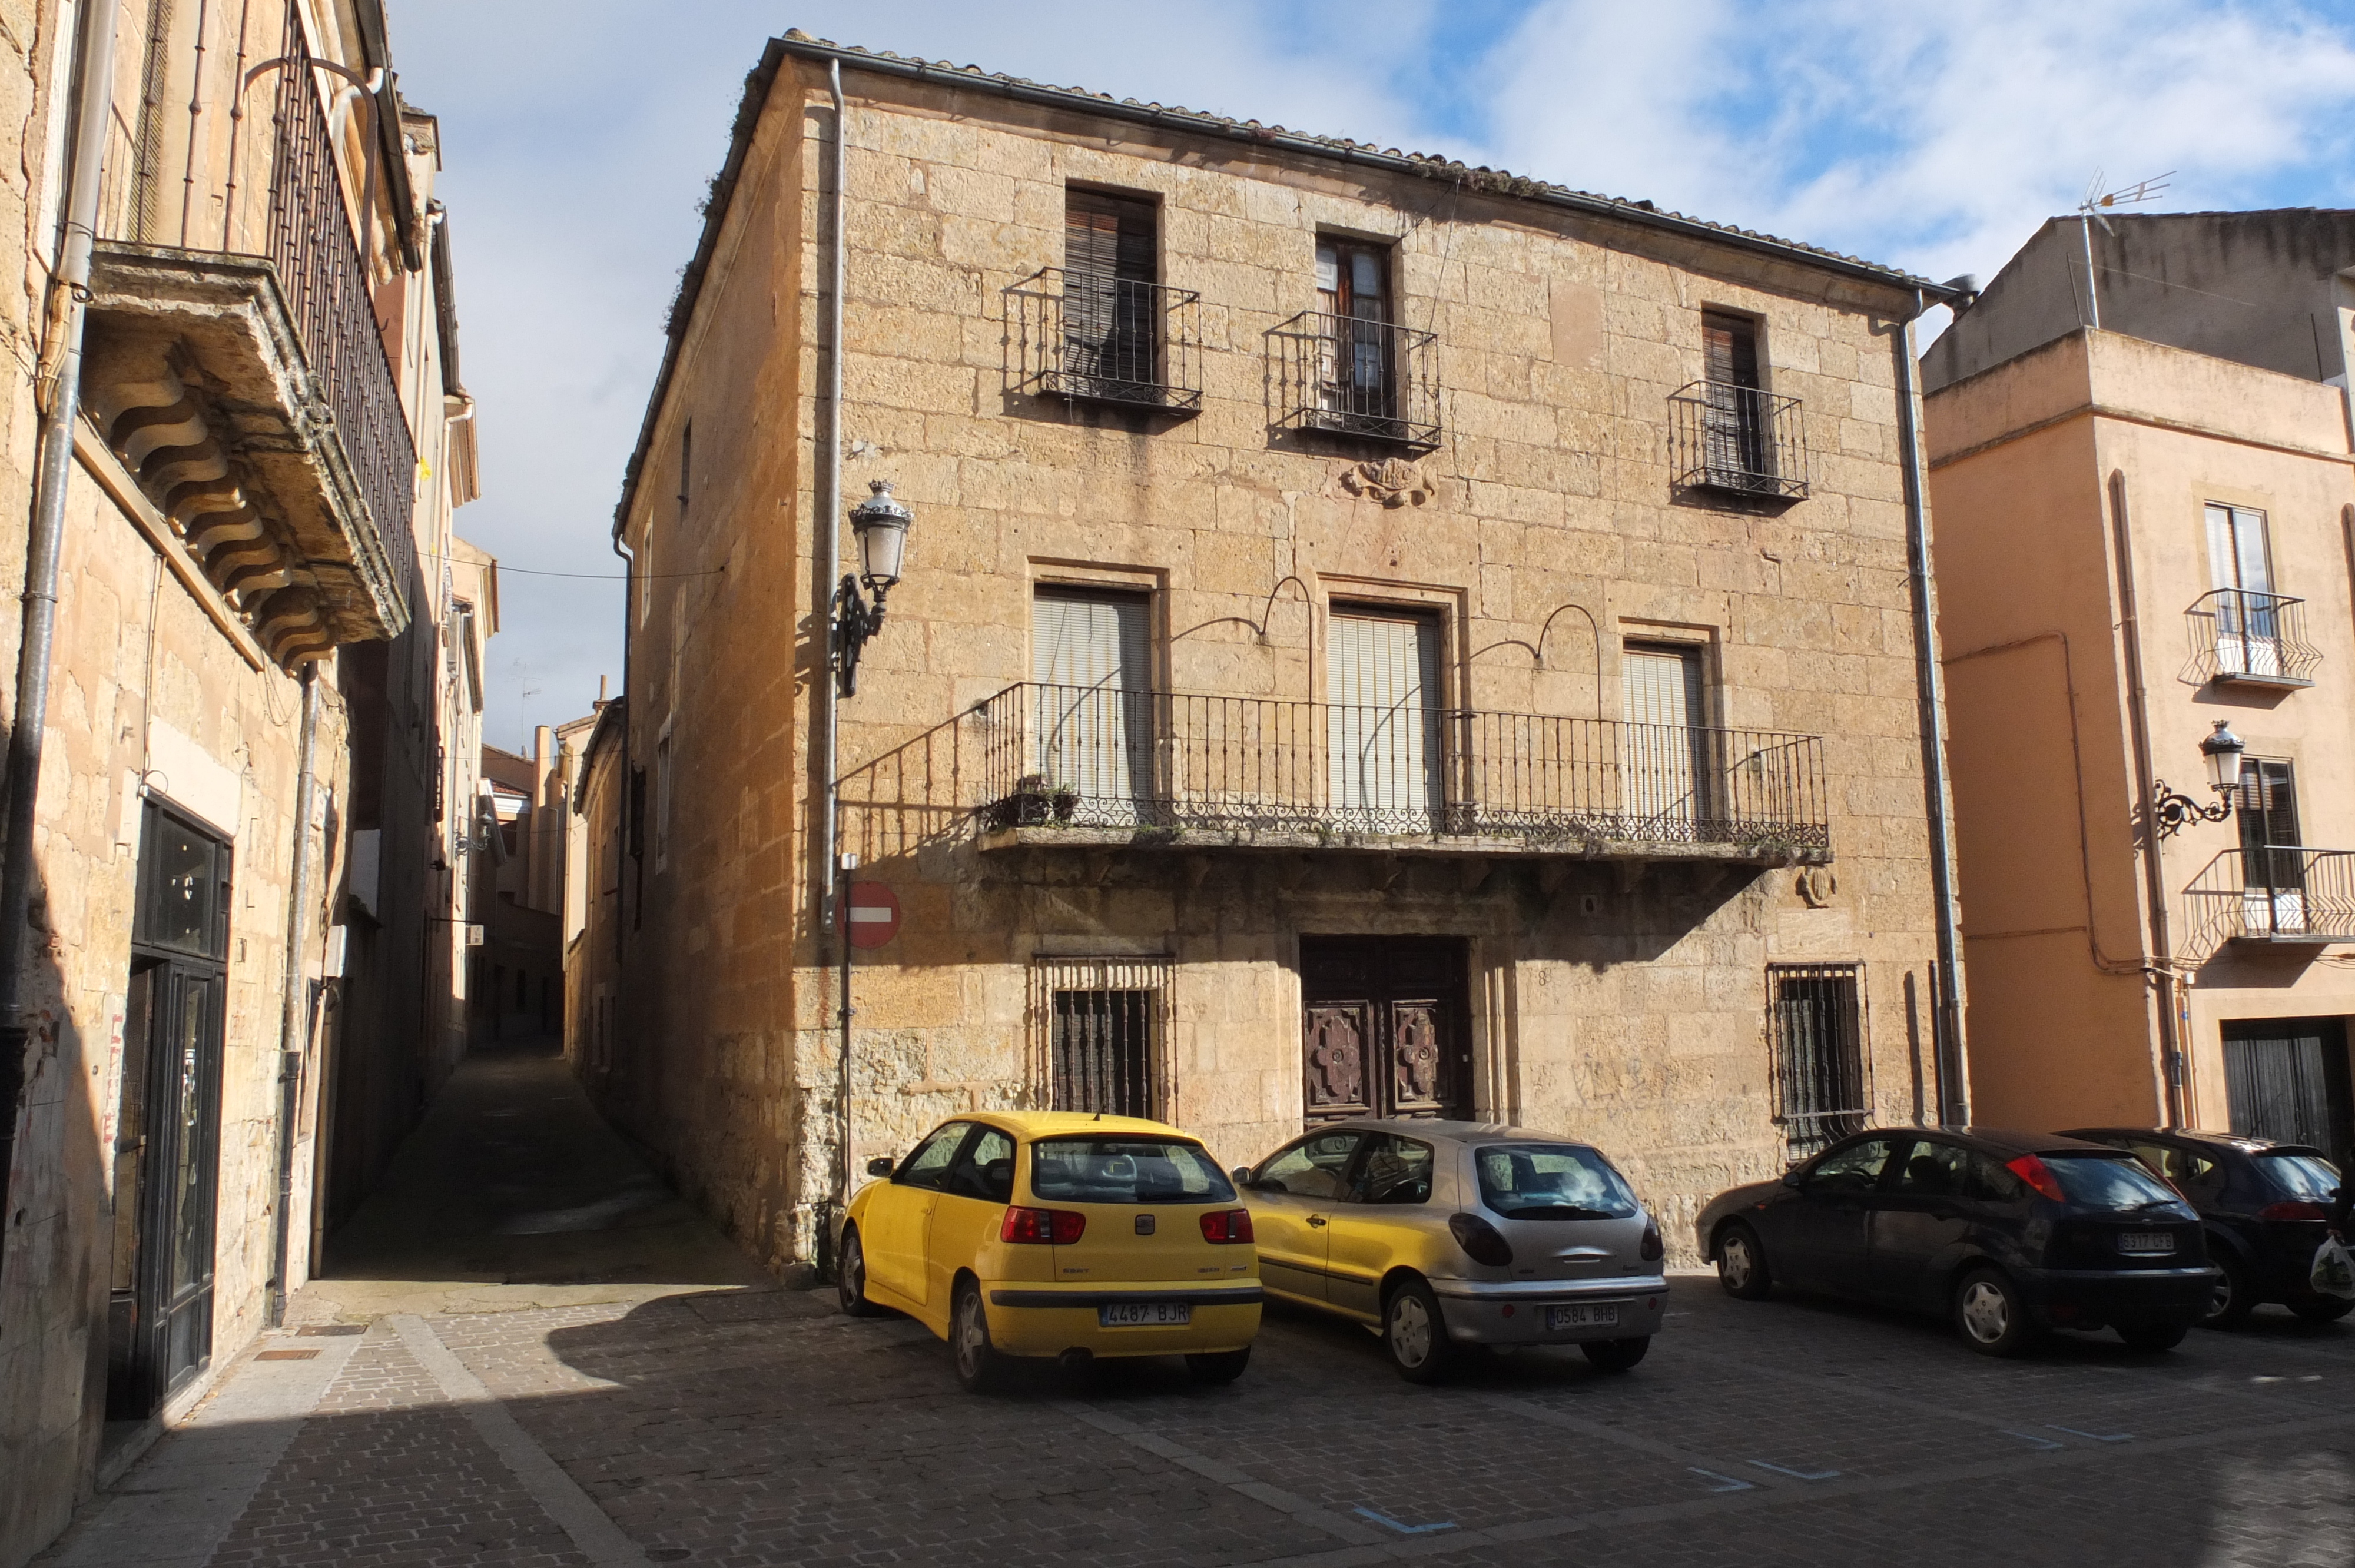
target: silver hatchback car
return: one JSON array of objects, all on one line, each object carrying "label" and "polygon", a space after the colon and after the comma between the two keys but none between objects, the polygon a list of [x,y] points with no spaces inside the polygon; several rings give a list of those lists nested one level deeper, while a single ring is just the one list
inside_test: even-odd
[{"label": "silver hatchback car", "polygon": [[1378,1332],[1401,1375],[1420,1383],[1443,1377],[1460,1347],[1577,1343],[1597,1367],[1620,1372],[1640,1361],[1662,1321],[1666,1293],[1660,1233],[1623,1177],[1600,1152],[1584,1143],[1500,1124],[1416,1119],[1365,1119],[1325,1125],[1233,1174],[1252,1215],[1265,1293],[1345,1316]]}]

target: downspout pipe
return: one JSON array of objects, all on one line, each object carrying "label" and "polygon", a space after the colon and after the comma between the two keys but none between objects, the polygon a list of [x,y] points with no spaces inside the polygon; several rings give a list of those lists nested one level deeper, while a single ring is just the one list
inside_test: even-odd
[{"label": "downspout pipe", "polygon": [[1926,471],[1921,431],[1921,396],[1914,346],[1914,322],[1928,306],[1923,292],[1914,291],[1914,314],[1895,336],[1899,395],[1898,410],[1910,569],[1913,580],[1917,665],[1934,906],[1937,988],[1935,1030],[1941,1125],[1967,1126],[1970,1117],[1961,996],[1958,918],[1952,842],[1951,798],[1926,494]]},{"label": "downspout pipe", "polygon": [[[613,552],[624,566],[624,592],[622,687],[623,702],[619,737],[621,775],[619,783],[622,840],[626,842],[629,831],[630,773],[633,764],[631,747],[633,633],[636,612],[634,556],[623,544],[621,535],[622,524],[618,519],[611,542]],[[614,914],[614,959],[617,967],[623,959],[628,925],[618,906]],[[618,882],[620,869],[617,858],[616,872]]]},{"label": "downspout pipe", "polygon": [[[824,413],[818,422],[815,595],[820,624],[826,628],[826,658],[816,686],[820,713],[821,748],[816,904],[818,950],[822,962],[834,940],[842,939],[847,963],[847,936],[836,937],[840,828],[837,788],[840,698],[836,676],[842,652],[836,631],[835,590],[841,547],[844,302],[847,270],[847,105],[842,88],[840,60],[829,60],[828,85],[833,112],[826,319],[826,370],[823,387]],[[841,1035],[837,1078],[837,1171],[819,1234],[830,1240],[832,1218],[848,1196],[850,1179],[850,1014],[846,980],[839,1022]]]},{"label": "downspout pipe", "polygon": [[37,450],[23,599],[23,624],[6,762],[5,839],[0,849],[0,1258],[5,1258],[17,1120],[32,1032],[27,1017],[37,796],[48,704],[62,538],[72,464],[72,435],[80,412],[80,387],[87,302],[112,84],[116,6],[90,1],[82,5],[77,43],[81,66],[72,90],[73,134],[64,232],[48,304],[48,333],[39,363],[55,367]]},{"label": "downspout pipe", "polygon": [[2179,1030],[2177,983],[2173,969],[2170,926],[2162,853],[2157,829],[2154,771],[2126,482],[2123,471],[2112,471],[2108,484],[2119,594],[2121,651],[2128,680],[2128,713],[2137,794],[2145,838],[2142,858],[2148,904],[2149,980],[2158,993],[2158,1025],[2169,1128],[2184,1126],[2184,1059]]},{"label": "downspout pipe", "polygon": [[315,662],[308,662],[301,673],[302,701],[282,1008],[280,1109],[276,1155],[276,1202],[272,1228],[274,1270],[269,1288],[267,1326],[274,1329],[283,1325],[287,1305],[295,1130],[310,1036],[307,960],[312,895],[310,832],[316,797],[315,756],[320,698]]}]

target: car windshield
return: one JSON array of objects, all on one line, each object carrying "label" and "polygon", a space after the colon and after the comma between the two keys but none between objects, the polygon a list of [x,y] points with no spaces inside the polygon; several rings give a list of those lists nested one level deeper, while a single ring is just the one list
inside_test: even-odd
[{"label": "car windshield", "polygon": [[2322,1202],[2331,1202],[2339,1189],[2340,1178],[2336,1167],[2317,1154],[2282,1152],[2256,1154],[2254,1165],[2268,1188],[2284,1198]]},{"label": "car windshield", "polygon": [[1475,1151],[1483,1201],[1492,1211],[1509,1218],[1527,1220],[1575,1220],[1631,1217],[1639,1212],[1636,1200],[1620,1175],[1594,1150],[1574,1145],[1547,1144],[1485,1145]]},{"label": "car windshield", "polygon": [[1033,1145],[1031,1190],[1039,1201],[1108,1203],[1171,1203],[1233,1202],[1233,1186],[1199,1145],[1174,1139],[1131,1136],[1087,1136],[1043,1139]]},{"label": "car windshield", "polygon": [[2161,1182],[2144,1164],[2128,1155],[2105,1155],[2047,1153],[2041,1158],[2072,1202],[2089,1208],[2132,1209],[2181,1202],[2179,1196]]}]

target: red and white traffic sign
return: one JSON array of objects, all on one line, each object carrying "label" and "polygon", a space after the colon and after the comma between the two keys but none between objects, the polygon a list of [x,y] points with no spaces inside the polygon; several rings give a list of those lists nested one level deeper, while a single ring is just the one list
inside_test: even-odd
[{"label": "red and white traffic sign", "polygon": [[849,944],[856,948],[875,948],[885,945],[895,937],[900,926],[901,911],[898,898],[887,885],[870,882],[852,882],[845,908]]}]

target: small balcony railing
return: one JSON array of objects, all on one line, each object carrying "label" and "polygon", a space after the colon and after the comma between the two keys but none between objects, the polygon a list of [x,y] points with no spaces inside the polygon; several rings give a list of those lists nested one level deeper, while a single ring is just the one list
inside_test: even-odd
[{"label": "small balcony railing", "polygon": [[2306,637],[2304,599],[2242,589],[2217,589],[2202,596],[2185,612],[2190,653],[2181,679],[2199,685],[2211,681],[2277,687],[2310,687],[2323,655]]},{"label": "small balcony railing", "polygon": [[1175,830],[1301,846],[1368,839],[1511,840],[1513,847],[1580,851],[1601,845],[1723,846],[1763,861],[1829,852],[1828,809],[1817,736],[1408,706],[1380,706],[1022,683],[977,705],[967,717],[981,729],[980,814],[986,829]]},{"label": "small balcony railing", "polygon": [[1200,295],[1193,291],[1092,271],[1046,269],[1007,290],[1014,378],[1018,388],[1040,395],[1189,416],[1200,410]]},{"label": "small balcony railing", "polygon": [[1678,488],[1710,491],[1771,500],[1803,500],[1808,493],[1808,454],[1799,399],[1728,383],[1700,380],[1680,389],[1669,398],[1672,481]]},{"label": "small balcony railing", "polygon": [[2355,851],[2264,845],[2230,850],[2217,855],[2185,891],[2193,913],[2192,951],[2205,957],[2231,941],[2311,945],[2355,940]]},{"label": "small balcony railing", "polygon": [[1373,320],[1309,311],[1291,319],[1269,333],[1275,429],[1361,439],[1423,451],[1435,448],[1441,440],[1440,391],[1435,334]]}]

